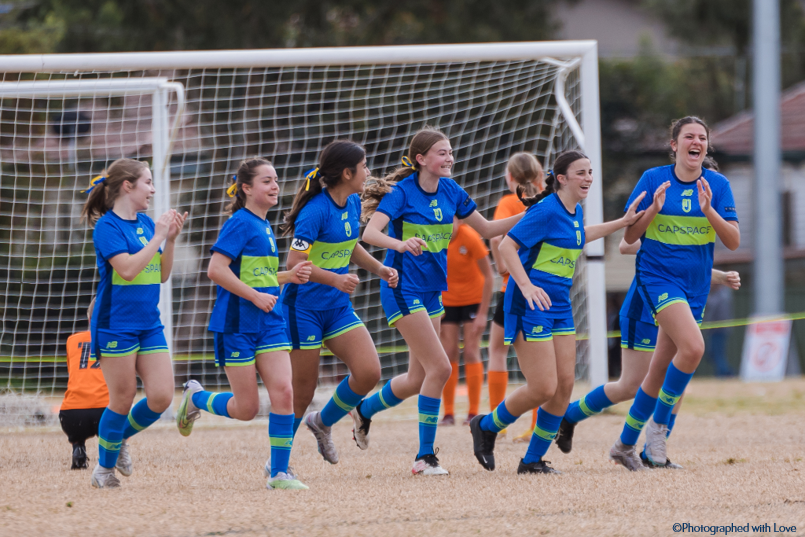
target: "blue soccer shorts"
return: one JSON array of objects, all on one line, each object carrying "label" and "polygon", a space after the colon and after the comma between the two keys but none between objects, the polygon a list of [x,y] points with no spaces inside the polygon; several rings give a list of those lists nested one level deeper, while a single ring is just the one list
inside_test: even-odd
[{"label": "blue soccer shorts", "polygon": [[555,336],[573,335],[576,333],[574,321],[571,313],[558,318],[554,318],[538,310],[528,310],[524,316],[506,313],[504,317],[504,345],[511,345],[516,339],[521,331],[526,342],[543,341],[550,341]]},{"label": "blue soccer shorts", "polygon": [[690,295],[676,283],[660,280],[654,278],[641,276],[638,282],[637,289],[647,306],[654,316],[673,304],[684,303],[688,305],[697,324],[701,325],[708,295]]},{"label": "blue soccer shorts", "polygon": [[144,330],[97,329],[92,336],[91,358],[99,356],[108,358],[126,356],[132,354],[144,355],[169,352],[163,325]]},{"label": "blue soccer shorts", "polygon": [[216,367],[243,366],[254,365],[257,355],[268,352],[281,351],[291,351],[291,345],[284,326],[277,329],[259,333],[224,333],[214,332],[214,342]]},{"label": "blue soccer shorts", "polygon": [[620,316],[621,344],[621,348],[649,352],[654,352],[657,343],[658,327],[654,324],[628,318],[624,316]]},{"label": "blue soccer shorts", "polygon": [[398,320],[404,316],[422,311],[426,311],[431,318],[443,316],[444,312],[444,308],[442,302],[442,291],[427,291],[423,292],[409,291],[398,288],[381,287],[380,294],[382,306],[387,318],[389,326],[393,326]]},{"label": "blue soccer shorts", "polygon": [[293,308],[283,305],[283,311],[287,329],[293,349],[300,350],[319,349],[325,341],[339,336],[364,325],[351,304],[341,308],[322,310],[310,310],[297,307]]}]

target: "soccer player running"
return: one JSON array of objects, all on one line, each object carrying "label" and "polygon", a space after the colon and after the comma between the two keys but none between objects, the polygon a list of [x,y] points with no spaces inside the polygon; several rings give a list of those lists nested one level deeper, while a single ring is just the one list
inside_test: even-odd
[{"label": "soccer player running", "polygon": [[454,411],[455,393],[458,384],[460,349],[460,334],[463,327],[463,351],[469,402],[469,410],[464,425],[468,425],[470,420],[478,414],[485,370],[481,361],[480,341],[486,326],[494,283],[494,279],[487,249],[478,233],[455,217],[453,223],[454,232],[448,247],[447,258],[447,276],[448,290],[442,293],[442,297],[445,314],[441,322],[440,341],[450,360],[452,371],[443,391],[444,415],[440,425],[455,425]]},{"label": "soccer player running", "polygon": [[[364,194],[363,217],[369,219],[363,238],[364,242],[388,249],[384,264],[399,271],[399,284],[394,288],[381,281],[381,302],[390,326],[396,326],[409,347],[409,371],[392,379],[378,392],[362,401],[354,410],[363,427],[368,427],[369,421],[377,412],[400,404],[404,399],[418,394],[420,445],[412,471],[415,475],[447,475],[448,471],[441,467],[433,447],[440,408],[442,391],[451,373],[450,362],[439,340],[440,319],[444,312],[441,294],[447,287],[446,252],[453,229],[453,217],[457,216],[487,239],[506,233],[522,216],[489,222],[477,212],[475,202],[451,177],[454,160],[452,147],[447,136],[435,129],[426,127],[415,134],[400,168],[375,184],[367,186]],[[388,225],[388,236],[382,231]]]},{"label": "soccer player running", "polygon": [[241,163],[226,193],[235,199],[226,207],[231,217],[225,222],[213,247],[208,272],[209,278],[217,284],[217,296],[208,328],[214,333],[216,367],[224,367],[232,392],[220,393],[205,391],[196,380],[187,381],[176,420],[180,433],[185,436],[191,435],[193,423],[203,410],[213,414],[244,421],[251,421],[259,411],[259,397],[256,372],[267,388],[271,404],[268,428],[270,444],[270,459],[264,467],[268,489],[305,489],[309,488],[287,472],[293,437],[293,411],[292,374],[289,353],[291,347],[281,310],[277,305],[279,285],[289,283],[303,284],[307,282],[311,273],[310,262],[300,263],[287,272],[278,272],[278,255],[276,242],[267,217],[268,210],[278,203],[279,190],[277,173],[270,161],[259,158],[252,158]]},{"label": "soccer player running", "polygon": [[[60,409],[59,416],[60,424],[73,448],[71,469],[87,469],[88,465],[85,442],[98,434],[99,422],[109,403],[108,389],[98,360],[91,361],[91,331],[77,332],[69,337],[66,344],[68,376],[68,383]],[[94,297],[87,310],[88,320],[91,324],[91,316],[95,302]]]},{"label": "soccer player running", "polygon": [[[349,261],[384,279],[392,289],[397,283],[397,271],[378,262],[359,244],[361,201],[359,195],[369,174],[364,147],[349,140],[338,140],[326,145],[319,158],[319,165],[309,173],[297,193],[291,210],[286,214],[282,232],[293,237],[286,265],[290,269],[308,260],[312,262],[310,282],[304,285],[290,284],[285,286],[280,300],[292,346],[291,356],[294,402],[294,435],[314,395],[319,375],[320,351],[323,344],[346,364],[350,373],[338,386],[333,395],[321,411],[308,414],[303,420],[316,438],[319,452],[327,463],[336,464],[339,458],[331,433],[332,425],[349,413],[376,385],[380,378],[380,365],[377,351],[369,333],[350,302],[350,295],[360,283],[358,276],[349,273]],[[368,429],[361,429],[357,423],[353,434],[359,449],[366,450],[369,445]]]},{"label": "soccer player running", "polygon": [[[508,383],[508,375],[507,362],[509,347],[504,344],[504,297],[509,278],[509,273],[504,262],[499,255],[498,248],[503,236],[490,239],[490,249],[498,272],[503,278],[503,285],[499,295],[490,330],[488,375],[488,383],[490,411],[494,410],[505,399]],[[544,174],[542,166],[531,153],[519,152],[511,156],[507,164],[505,179],[511,193],[503,196],[500,200],[494,214],[495,221],[525,212],[526,207],[521,200],[521,196],[528,198],[533,197],[544,189]],[[527,442],[536,423],[538,411],[535,407],[532,411],[532,422],[529,430],[515,438],[514,442]],[[498,434],[505,435],[505,429]],[[520,187],[520,196],[516,193]]]},{"label": "soccer player running", "polygon": [[[169,278],[172,267],[176,240],[183,227],[187,214],[181,215],[171,209],[160,216],[156,223],[145,214],[155,190],[147,163],[129,159],[120,159],[112,163],[107,172],[92,179],[87,200],[82,210],[82,218],[94,226],[93,239],[100,279],[91,320],[91,359],[99,360],[109,393],[109,404],[102,416],[98,427],[99,445],[99,461],[91,476],[91,484],[97,488],[116,488],[121,485],[115,474],[116,469],[124,476],[132,475],[133,465],[126,440],[154,423],[172,402],[174,389],[172,365],[158,306],[161,284]],[[137,388],[137,374],[141,378],[146,396],[132,407]]]},{"label": "soccer player running", "polygon": [[[620,311],[622,365],[620,378],[615,382],[610,382],[593,390],[569,406],[562,421],[556,440],[557,447],[564,453],[571,453],[575,428],[582,421],[617,403],[633,399],[646,376],[656,345],[658,329],[651,312],[637,292],[636,279],[633,279]],[[741,283],[739,272],[728,272],[712,269],[712,282],[727,285],[735,290],[740,289]],[[641,240],[629,244],[622,238],[619,247],[621,255],[634,255],[639,251]],[[668,429],[669,436],[673,428],[682,402],[680,399],[669,418]],[[708,169],[718,171],[717,164],[708,156],[702,166]],[[683,467],[667,459],[664,468],[673,469],[682,469]],[[640,455],[644,465],[651,467],[645,457],[642,451]]]},{"label": "soccer player running", "polygon": [[542,458],[556,435],[570,398],[575,378],[576,348],[574,320],[569,295],[576,263],[586,242],[596,240],[635,222],[641,215],[635,211],[641,197],[630,205],[624,217],[614,221],[585,227],[580,202],[586,198],[593,180],[590,160],[579,151],[570,151],[557,156],[553,171],[548,172],[545,191],[533,197],[522,199],[529,207],[524,217],[501,242],[499,252],[515,283],[507,287],[505,299],[505,343],[514,344],[521,370],[526,378],[526,385],[517,389],[490,414],[474,418],[470,425],[476,458],[484,468],[491,471],[495,469],[494,447],[497,434],[527,411],[539,406],[537,421],[525,456],[520,462],[517,473],[559,473]]},{"label": "soccer player running", "polygon": [[635,397],[621,435],[610,451],[610,459],[633,471],[646,469],[635,451],[637,439],[648,421],[644,457],[653,466],[665,466],[667,460],[666,441],[672,410],[684,392],[704,353],[704,341],[699,327],[710,286],[715,238],[719,237],[727,248],[734,250],[740,246],[740,231],[729,181],[722,174],[702,168],[709,144],[709,130],[705,122],[696,117],[689,116],[672,123],[670,144],[674,155],[674,164],[651,169],[644,173],[629,200],[641,199],[640,209],[645,210],[643,217],[627,228],[624,238],[630,244],[640,239],[642,243],[636,259],[636,290],[659,324],[656,347],[647,373]]}]

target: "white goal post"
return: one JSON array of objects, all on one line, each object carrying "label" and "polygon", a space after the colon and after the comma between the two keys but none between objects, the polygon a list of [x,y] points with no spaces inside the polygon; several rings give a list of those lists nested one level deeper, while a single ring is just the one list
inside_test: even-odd
[{"label": "white goal post", "polygon": [[[154,215],[169,207],[192,210],[169,285],[164,286],[160,305],[168,339],[188,375],[200,364],[209,368],[211,350],[205,343],[211,292],[204,275],[209,248],[222,222],[225,180],[243,157],[258,154],[274,159],[284,185],[279,207],[268,214],[277,225],[295,190],[302,171],[313,165],[322,146],[336,137],[349,137],[367,147],[370,165],[379,176],[395,166],[414,131],[429,122],[446,131],[457,151],[456,179],[475,197],[480,209],[489,219],[500,195],[507,191],[501,175],[508,155],[522,149],[536,154],[548,169],[559,151],[578,147],[590,157],[596,178],[584,207],[587,225],[603,221],[597,43],[593,40],[491,44],[94,54],[19,55],[1,57],[0,160],[3,185],[12,201],[7,212],[9,231],[0,238],[1,251],[29,259],[0,267],[0,279],[22,282],[5,293],[3,305],[4,333],[0,355],[0,388],[51,391],[64,387],[63,371],[41,365],[82,321],[75,300],[85,300],[89,264],[87,234],[74,222],[63,240],[81,242],[83,257],[73,278],[70,264],[76,255],[52,253],[65,246],[62,239],[53,239],[44,247],[17,241],[46,241],[45,236],[33,237],[36,225],[44,225],[47,209],[41,211],[39,224],[30,224],[24,206],[36,197],[22,191],[40,189],[41,205],[46,207],[53,173],[63,173],[58,188],[73,192],[84,185],[101,164],[123,156],[152,160],[156,188]],[[607,337],[603,239],[587,244],[577,279],[585,359],[585,375],[595,387],[607,381]],[[373,281],[366,281],[355,294],[356,308],[364,319],[371,319],[377,345],[388,352],[400,350],[401,339],[382,324]],[[45,133],[53,121],[64,123],[70,106],[87,113],[68,116],[76,128],[86,120],[90,134],[70,135],[72,158]],[[45,268],[66,263],[64,278],[73,286],[66,299],[54,300],[58,287],[42,285]],[[120,135],[120,150],[95,132],[130,123],[137,136]],[[84,198],[65,194],[59,214],[74,217]],[[39,289],[48,289],[48,306],[58,301],[63,309],[49,317],[35,313],[42,305]],[[29,381],[35,374],[47,380],[24,384],[12,379],[20,362]],[[151,95],[151,101],[112,98],[134,92]],[[398,372],[404,363],[392,361],[383,376]],[[139,140],[147,122],[153,139]],[[29,257],[40,254],[42,269]],[[207,375],[220,375],[212,369],[203,369]]]}]

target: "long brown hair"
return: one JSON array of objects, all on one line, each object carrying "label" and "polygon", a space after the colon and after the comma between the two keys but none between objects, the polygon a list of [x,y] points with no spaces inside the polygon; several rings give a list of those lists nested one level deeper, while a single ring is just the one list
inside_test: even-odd
[{"label": "long brown hair", "polygon": [[419,171],[419,166],[416,160],[416,155],[424,155],[437,143],[444,140],[448,140],[447,136],[438,129],[426,125],[414,135],[409,146],[407,157],[412,165],[408,166],[400,166],[384,178],[375,180],[367,183],[362,198],[362,221],[367,222],[375,212],[382,199],[392,188],[395,183]]},{"label": "long brown hair", "polygon": [[507,164],[507,171],[515,183],[517,183],[516,191],[518,198],[522,201],[526,199],[534,198],[544,187],[543,181],[544,173],[542,167],[534,155],[526,152],[518,152],[510,157]]},{"label": "long brown hair", "polygon": [[125,181],[129,181],[133,186],[148,167],[148,163],[131,159],[123,158],[113,162],[111,166],[92,181],[92,185],[89,191],[89,195],[82,209],[80,221],[87,221],[93,227],[99,218],[112,208],[116,199],[120,196],[120,191]]},{"label": "long brown hair", "polygon": [[524,205],[529,206],[537,203],[551,194],[559,190],[560,184],[557,179],[557,175],[566,175],[571,164],[576,161],[582,159],[589,159],[586,155],[579,151],[572,150],[561,153],[555,161],[553,169],[548,171],[545,181],[545,188],[541,193],[531,198],[521,198]]},{"label": "long brown hair", "polygon": [[238,210],[245,207],[246,199],[246,195],[243,191],[242,187],[244,184],[252,186],[253,179],[256,175],[256,168],[264,165],[273,166],[269,160],[259,157],[253,157],[242,161],[236,173],[230,180],[234,179],[235,185],[235,190],[232,202],[225,207],[226,214],[232,215]]},{"label": "long brown hair", "polygon": [[284,236],[293,234],[295,226],[295,221],[302,209],[310,199],[321,192],[324,186],[331,188],[339,184],[342,179],[343,172],[348,169],[356,174],[358,165],[366,158],[365,149],[360,145],[349,140],[335,140],[327,145],[322,151],[319,158],[320,163],[311,174],[310,180],[306,177],[298,189],[290,211],[285,212],[284,222],[281,226],[281,231]]}]

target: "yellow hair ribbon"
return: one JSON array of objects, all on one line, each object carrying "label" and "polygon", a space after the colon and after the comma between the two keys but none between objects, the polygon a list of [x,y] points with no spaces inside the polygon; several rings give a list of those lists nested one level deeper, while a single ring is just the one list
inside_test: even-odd
[{"label": "yellow hair ribbon", "polygon": [[105,181],[107,177],[103,176],[104,175],[100,175],[95,177],[90,181],[90,186],[85,190],[81,191],[81,193],[91,193],[92,190],[99,184]]},{"label": "yellow hair ribbon", "polygon": [[310,183],[311,179],[314,179],[318,177],[319,170],[318,166],[310,171],[306,174],[306,178],[307,180],[305,190],[309,192]]},{"label": "yellow hair ribbon", "polygon": [[226,192],[230,198],[232,198],[236,196],[237,192],[237,183],[234,183],[228,187],[226,191]]},{"label": "yellow hair ribbon", "polygon": [[412,162],[407,156],[403,156],[401,160],[402,163],[404,167],[411,168],[412,170],[416,170],[415,166]]}]

